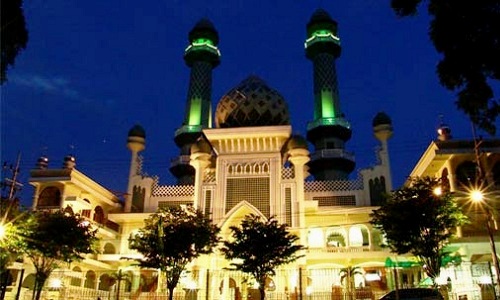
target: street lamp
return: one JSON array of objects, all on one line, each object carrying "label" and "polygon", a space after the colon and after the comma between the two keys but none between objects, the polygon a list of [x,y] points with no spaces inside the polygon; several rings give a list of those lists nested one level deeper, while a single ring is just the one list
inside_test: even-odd
[{"label": "street lamp", "polygon": [[[470,197],[472,201],[478,204],[481,204],[481,207],[485,210],[486,214],[486,227],[489,238],[490,245],[492,254],[492,261],[494,265],[495,270],[497,279],[497,286],[500,290],[500,270],[498,258],[497,256],[495,243],[494,239],[493,230],[496,229],[496,224],[490,209],[487,203],[485,203],[483,191],[479,190],[472,190],[470,193]],[[492,228],[490,222],[493,221],[495,228]]]}]

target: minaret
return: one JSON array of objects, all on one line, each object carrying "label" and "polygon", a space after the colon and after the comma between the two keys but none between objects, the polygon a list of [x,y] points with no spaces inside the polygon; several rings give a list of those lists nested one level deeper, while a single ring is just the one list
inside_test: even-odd
[{"label": "minaret", "polygon": [[186,49],[184,55],[184,59],[186,63],[191,69],[189,87],[184,121],[181,127],[176,130],[175,135],[175,141],[180,150],[180,155],[177,159],[173,160],[170,169],[171,173],[177,178],[179,184],[194,184],[194,169],[189,163],[191,145],[196,142],[201,135],[203,128],[211,128],[212,124],[211,90],[212,84],[212,69],[216,67],[220,62],[220,52],[217,47],[219,40],[218,34],[212,23],[206,19],[201,19],[189,33],[189,45]]},{"label": "minaret", "polygon": [[133,191],[134,181],[134,177],[139,174],[141,169],[141,165],[139,161],[138,153],[145,149],[146,140],[146,136],[144,128],[140,125],[136,124],[129,130],[127,142],[127,146],[131,153],[131,160],[129,174],[127,192],[125,203],[125,212],[131,212],[132,204]]},{"label": "minaret", "polygon": [[335,61],[341,54],[340,40],[337,35],[337,24],[325,10],[318,9],[312,16],[307,26],[307,38],[305,42],[306,57],[313,62],[314,74],[314,120],[307,125],[307,138],[314,146],[315,151],[311,155],[311,161],[309,162],[310,172],[317,180],[345,180],[355,167],[354,155],[344,149],[344,145],[351,137],[350,123],[345,119],[340,107]]},{"label": "minaret", "polygon": [[381,148],[378,153],[380,163],[384,169],[384,174],[386,187],[385,191],[392,191],[392,180],[389,156],[388,147],[388,140],[393,136],[393,131],[392,122],[390,118],[387,114],[383,112],[379,112],[374,118],[372,122],[373,130],[375,137],[379,140],[381,144]]}]

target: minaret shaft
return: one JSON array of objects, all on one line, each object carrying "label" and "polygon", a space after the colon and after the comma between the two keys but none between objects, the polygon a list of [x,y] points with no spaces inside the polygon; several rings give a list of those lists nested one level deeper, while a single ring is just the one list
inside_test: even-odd
[{"label": "minaret shaft", "polygon": [[213,68],[209,62],[201,61],[195,61],[191,68],[190,78],[187,101],[186,114],[184,122],[185,125],[195,126],[199,125],[203,128],[211,128],[211,116],[212,112],[211,105],[212,67]]},{"label": "minaret shaft", "polygon": [[328,53],[319,53],[314,57],[313,62],[314,89],[315,101],[314,119],[329,118],[336,118],[341,117],[337,79],[335,63],[335,57]]},{"label": "minaret shaft", "polygon": [[339,37],[337,35],[337,23],[323,10],[317,10],[311,18],[307,26],[308,35],[305,44],[306,56],[313,62],[314,94],[314,112],[313,121],[308,123],[307,132],[307,139],[314,145],[315,151],[311,155],[311,160],[308,164],[311,174],[318,180],[346,180],[355,167],[354,156],[345,150],[345,142],[351,138],[351,131],[349,122],[345,119],[340,107],[335,61],[340,55],[341,50]]}]

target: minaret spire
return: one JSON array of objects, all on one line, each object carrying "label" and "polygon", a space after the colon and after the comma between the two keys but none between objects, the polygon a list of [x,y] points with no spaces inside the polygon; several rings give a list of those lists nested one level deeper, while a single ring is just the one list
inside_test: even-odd
[{"label": "minaret spire", "polygon": [[344,118],[344,114],[341,112],[335,63],[335,59],[339,57],[341,51],[340,40],[337,34],[337,24],[325,10],[318,9],[312,16],[307,26],[307,38],[305,42],[306,57],[313,62],[314,74],[314,120],[308,123],[307,130],[307,139],[314,145],[315,151],[311,156],[311,161],[309,162],[310,172],[317,180],[337,180],[346,179],[355,166],[354,155],[344,150],[344,145],[351,137],[350,123]]},{"label": "minaret spire", "polygon": [[220,62],[220,52],[217,47],[219,40],[218,34],[212,23],[206,19],[201,19],[189,33],[189,44],[184,53],[184,59],[186,63],[191,69],[189,86],[186,104],[185,118],[181,127],[176,130],[175,135],[175,141],[177,145],[181,150],[180,156],[172,162],[170,170],[177,179],[179,184],[194,184],[194,168],[189,164],[189,160],[191,145],[196,142],[201,135],[203,128],[212,128],[212,108],[211,101],[212,71]]}]

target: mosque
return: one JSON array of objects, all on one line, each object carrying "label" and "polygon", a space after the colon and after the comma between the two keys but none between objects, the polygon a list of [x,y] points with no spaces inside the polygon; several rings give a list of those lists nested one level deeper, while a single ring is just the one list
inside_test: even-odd
[{"label": "mosque", "polygon": [[[47,158],[42,157],[31,172],[30,183],[35,187],[33,209],[60,209],[81,214],[99,226],[100,252],[52,273],[46,293],[47,299],[114,299],[117,288],[125,299],[153,299],[166,294],[164,280],[156,270],[142,270],[132,262],[141,255],[128,248],[128,237],[142,227],[145,219],[159,208],[191,204],[208,214],[221,229],[222,238],[228,236],[230,226],[238,225],[245,215],[252,213],[267,218],[273,216],[289,226],[307,248],[305,255],[293,264],[280,269],[267,285],[269,299],[331,299],[342,296],[343,279],[340,270],[357,268],[354,275],[355,299],[374,299],[395,286],[415,286],[424,279],[421,265],[411,256],[396,256],[383,247],[383,236],[369,224],[369,213],[383,202],[384,194],[393,190],[388,145],[393,132],[391,120],[384,112],[374,113],[373,132],[379,147],[376,153],[377,164],[354,174],[355,156],[348,150],[347,143],[351,137],[351,126],[341,109],[335,63],[341,52],[337,24],[326,11],[320,9],[313,13],[307,25],[305,53],[313,66],[314,85],[311,100],[314,110],[305,137],[293,133],[287,102],[278,92],[257,76],[250,76],[222,96],[213,112],[212,105],[212,71],[220,63],[219,36],[211,22],[205,19],[199,21],[189,33],[189,44],[184,53],[185,64],[191,69],[184,121],[175,132],[174,139],[180,154],[171,161],[170,171],[178,182],[174,185],[161,185],[158,176],[148,176],[143,172],[141,152],[146,146],[146,130],[139,125],[133,126],[128,133],[127,146],[131,154],[127,193],[124,203],[110,191],[77,169],[75,156],[66,156],[62,168],[49,168]],[[240,273],[227,270],[229,263],[218,253],[198,258],[191,264],[175,294],[181,299],[255,299],[255,285]],[[477,285],[488,274],[488,240],[470,238],[475,232],[464,230],[452,247],[463,259],[462,265],[443,268],[444,283],[450,280],[456,293],[472,296],[481,292]],[[443,126],[439,137],[424,154],[413,171],[412,176],[430,175],[448,178],[451,183],[466,179],[457,176],[459,170],[470,168],[473,153],[470,143],[452,141],[448,127]],[[499,141],[491,141],[486,159],[494,166],[489,174],[493,181],[500,172]],[[28,293],[33,276],[27,261],[22,268],[27,270],[24,278],[18,278],[21,293]],[[110,278],[119,270],[129,275],[120,286]],[[14,280],[12,291],[18,290]]]}]

